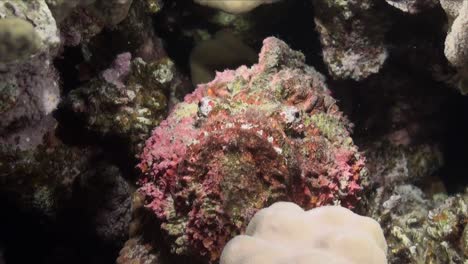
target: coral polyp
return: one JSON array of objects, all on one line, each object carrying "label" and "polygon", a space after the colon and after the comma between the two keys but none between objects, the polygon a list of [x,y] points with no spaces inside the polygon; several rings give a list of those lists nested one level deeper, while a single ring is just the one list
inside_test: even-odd
[{"label": "coral polyp", "polygon": [[184,101],[175,106],[168,118],[155,129],[142,154],[139,166],[143,174],[140,180],[140,191],[145,197],[146,206],[158,219],[174,253],[205,258],[213,262],[219,259],[221,251],[228,240],[242,231],[256,211],[277,201],[292,201],[307,209],[328,204],[338,204],[350,208],[357,204],[366,176],[363,157],[359,153],[350,136],[351,125],[339,110],[327,87],[323,76],[305,63],[304,55],[291,49],[281,40],[272,37],[265,39],[258,63],[250,68],[243,66],[235,70],[227,70],[218,74],[210,83],[199,85],[193,93],[186,96]]}]

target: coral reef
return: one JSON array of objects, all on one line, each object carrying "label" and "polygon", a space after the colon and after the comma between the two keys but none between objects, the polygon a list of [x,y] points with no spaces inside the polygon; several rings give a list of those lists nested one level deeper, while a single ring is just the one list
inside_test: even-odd
[{"label": "coral reef", "polygon": [[50,114],[57,106],[60,96],[58,77],[52,63],[52,58],[56,54],[59,44],[58,30],[53,17],[44,1],[25,2],[21,1],[8,1],[0,5],[0,29],[2,36],[0,43],[0,96],[1,100],[0,105],[0,144],[6,144],[24,150],[33,148],[41,143],[42,136],[54,127],[54,122]]},{"label": "coral reef", "polygon": [[101,162],[96,165],[90,166],[86,171],[82,171],[76,184],[80,186],[79,191],[75,191],[75,196],[79,198],[73,198],[79,201],[78,205],[80,206],[82,211],[95,229],[95,233],[100,240],[108,244],[113,244],[119,247],[127,240],[131,217],[131,195],[132,191],[131,187],[123,177],[122,172],[115,166],[105,162]]},{"label": "coral reef", "polygon": [[280,0],[253,0],[249,1],[237,0],[221,0],[217,1],[203,0],[195,0],[196,3],[225,11],[230,13],[237,14],[246,12],[250,11],[259,6],[266,3],[272,3]]},{"label": "coral reef", "polygon": [[329,204],[339,204],[352,208],[358,201],[366,175],[363,160],[349,135],[350,124],[339,111],[324,82],[323,76],[304,63],[304,55],[292,50],[283,42],[275,38],[266,38],[258,63],[251,68],[241,67],[235,71],[226,71],[218,74],[212,82],[199,86],[195,92],[187,96],[154,131],[143,152],[140,167],[144,175],[140,180],[140,192],[145,195],[146,205],[162,223],[162,227],[171,242],[171,249],[175,254],[201,256],[213,261],[217,260],[222,248],[229,238],[245,228],[246,223],[256,211],[277,200],[291,200],[306,208]]},{"label": "coral reef", "polygon": [[137,238],[133,238],[127,241],[121,251],[119,256],[116,261],[117,264],[159,264],[163,263],[160,258],[160,253],[154,249],[150,243],[144,243],[143,238],[139,237]]},{"label": "coral reef", "polygon": [[[340,205],[379,221],[388,242],[388,263],[466,264],[468,257],[468,202],[466,150],[468,146],[468,97],[459,95],[468,93],[468,0],[315,0],[301,1],[255,0],[250,1],[158,0],[2,0],[0,4],[0,205],[0,263],[116,263],[188,263],[203,264],[217,262],[226,243],[236,235],[251,231],[247,226],[256,212],[279,201],[294,202],[305,210],[328,205]],[[289,209],[259,221],[263,227],[278,223]],[[256,53],[268,35],[259,58]],[[328,223],[321,223],[319,229],[328,229]]]},{"label": "coral reef", "polygon": [[[43,0],[26,1],[12,0],[5,0],[0,7],[0,18],[3,22],[2,28],[15,34],[25,34],[24,30],[28,30],[30,33],[26,39],[22,39],[22,41],[26,41],[24,45],[25,49],[29,46],[39,46],[40,48],[32,54],[48,51],[52,51],[58,47],[59,43],[58,31],[55,20],[45,1]],[[18,46],[14,47],[9,46],[8,48],[11,48],[10,52],[17,51],[25,52],[21,50],[17,50]],[[2,38],[2,46],[6,44],[3,41],[7,42],[12,40]],[[8,22],[8,19],[16,18],[16,20]],[[32,25],[28,26],[23,23],[25,22]],[[31,26],[33,27],[34,33],[32,31]],[[34,41],[39,43],[30,43]],[[7,25],[12,22],[14,24]],[[21,19],[23,22],[19,22]]]},{"label": "coral reef", "polygon": [[323,58],[332,76],[338,79],[353,79],[358,81],[378,72],[383,65],[388,55],[387,49],[384,42],[384,34],[386,31],[386,27],[382,20],[381,15],[375,7],[376,3],[368,0],[360,1],[326,0],[319,0],[314,2],[316,28],[320,34],[320,38],[323,48]]},{"label": "coral reef", "polygon": [[56,0],[47,0],[47,3],[60,25],[62,35],[66,45],[77,45],[82,41],[87,41],[99,33],[106,27],[114,27],[126,18],[133,1],[134,0],[74,0],[70,1]]},{"label": "coral reef", "polygon": [[457,86],[463,94],[468,94],[468,29],[467,31],[468,23],[468,2],[460,0],[441,0],[441,4],[447,15],[450,28],[445,43],[445,54],[450,63],[458,69],[457,81],[458,80]]},{"label": "coral reef", "polygon": [[432,199],[426,197],[420,189],[412,185],[398,185],[393,188],[378,188],[372,211],[373,215],[385,228],[385,233],[389,247],[389,263],[464,263],[467,251],[464,233],[467,225],[468,207],[468,192],[451,197],[441,194],[435,195]]},{"label": "coral reef", "polygon": [[55,217],[58,211],[64,207],[67,201],[71,200],[72,192],[72,186],[81,171],[84,171],[89,161],[89,150],[85,150],[69,149],[61,144],[55,145],[52,143],[48,145],[41,145],[33,151],[23,151],[12,149],[5,145],[1,145],[0,154],[0,175],[1,185],[0,189],[4,192],[10,193],[10,199],[26,210],[33,210],[47,217]]},{"label": "coral reef", "polygon": [[0,62],[10,62],[16,60],[21,60],[35,54],[39,50],[41,45],[38,34],[36,32],[32,24],[20,18],[5,18],[0,21],[0,37],[2,40],[0,43]]},{"label": "coral reef", "polygon": [[386,0],[386,2],[390,5],[403,11],[408,13],[413,14],[420,12],[428,8],[434,7],[438,4],[438,0]]},{"label": "coral reef", "polygon": [[443,166],[443,159],[441,151],[437,146],[429,144],[425,144],[406,146],[396,146],[389,142],[376,142],[369,146],[362,147],[366,154],[366,166],[369,170],[371,176],[371,180],[381,186],[390,186],[399,184],[420,183],[424,181],[428,175],[431,175]]},{"label": "coral reef", "polygon": [[131,59],[131,53],[124,53],[117,56],[112,67],[102,72],[100,78],[91,81],[84,86],[72,91],[69,95],[66,104],[76,113],[83,118],[90,129],[102,135],[116,135],[127,139],[136,154],[140,148],[152,129],[163,119],[167,110],[167,100],[166,95],[169,90],[169,86],[173,80],[175,68],[173,62],[168,59],[151,63],[144,62],[141,58]]},{"label": "coral reef", "polygon": [[119,169],[105,162],[96,162],[97,151],[88,148],[84,149],[69,147],[58,141],[50,134],[47,140],[33,150],[24,151],[16,150],[4,145],[0,145],[0,192],[8,194],[8,202],[18,205],[23,210],[39,215],[45,220],[55,222],[71,207],[78,208],[95,227],[97,236],[103,241],[116,245],[123,244],[127,236],[130,220],[130,189],[128,184],[123,178]]},{"label": "coral reef", "polygon": [[[114,28],[112,33],[121,45],[116,45],[115,52],[122,52],[116,55],[108,51],[108,46],[113,44],[98,37],[82,45],[86,47],[85,60],[79,67],[85,69],[82,74],[85,81],[80,87],[70,92],[63,104],[64,108],[71,110],[79,120],[83,121],[87,129],[103,137],[117,137],[122,139],[128,144],[131,154],[135,155],[140,152],[145,140],[149,136],[151,131],[160,121],[166,117],[168,106],[178,101],[190,88],[190,83],[178,70],[173,62],[164,51],[162,40],[155,35],[151,19],[145,11],[146,3],[141,1],[134,1],[127,18]],[[100,71],[97,77],[87,79],[89,69]],[[103,64],[102,60],[108,56],[112,56],[113,61],[108,65]]]},{"label": "coral reef", "polygon": [[[5,1],[0,4],[0,99],[0,179],[1,183],[0,192],[8,197],[4,203],[15,205],[22,212],[33,215],[39,219],[40,226],[53,223],[60,227],[63,221],[68,221],[69,208],[81,208],[83,213],[82,221],[92,223],[96,235],[102,243],[106,243],[119,248],[127,238],[127,233],[130,217],[129,187],[118,169],[107,163],[101,166],[102,172],[95,171],[97,153],[94,149],[68,146],[56,137],[57,122],[52,115],[59,103],[61,95],[61,85],[60,76],[53,64],[54,59],[60,54],[62,45],[56,20],[49,9],[50,1],[34,0],[36,1]],[[100,185],[99,192],[90,190],[93,184]],[[87,199],[77,199],[84,192]]]},{"label": "coral reef", "polygon": [[358,215],[349,210],[339,206],[326,206],[305,211],[295,204],[286,202],[278,202],[256,213],[247,228],[245,234],[237,236],[228,243],[223,251],[220,263],[225,264],[258,263],[309,263],[314,264],[327,263],[346,264],[344,263],[386,264],[387,245],[381,228],[376,221],[368,217]]}]

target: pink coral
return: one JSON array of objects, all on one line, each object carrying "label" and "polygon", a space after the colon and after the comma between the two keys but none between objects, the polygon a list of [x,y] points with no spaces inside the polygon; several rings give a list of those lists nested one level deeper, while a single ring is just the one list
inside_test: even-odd
[{"label": "pink coral", "polygon": [[229,70],[218,74],[212,82],[200,86],[181,103],[175,107],[169,117],[154,130],[153,135],[147,142],[139,166],[143,174],[139,191],[145,196],[147,208],[152,211],[161,222],[174,253],[204,257],[216,262],[226,242],[235,235],[241,232],[256,211],[276,201],[293,201],[307,209],[327,204],[339,203],[347,207],[355,207],[362,189],[362,179],[365,175],[364,162],[349,136],[350,124],[339,110],[325,85],[323,76],[304,63],[304,56],[299,52],[293,51],[283,42],[275,38],[266,38],[258,63],[250,69],[244,66],[235,71]]}]

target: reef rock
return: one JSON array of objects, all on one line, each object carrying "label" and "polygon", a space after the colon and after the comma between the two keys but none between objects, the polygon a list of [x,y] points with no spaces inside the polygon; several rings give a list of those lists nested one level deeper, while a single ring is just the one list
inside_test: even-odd
[{"label": "reef rock", "polygon": [[458,69],[457,84],[458,87],[463,94],[468,94],[468,1],[458,0],[441,0],[441,4],[447,15],[450,28],[445,43],[445,54],[450,63]]},{"label": "reef rock", "polygon": [[119,256],[116,261],[117,264],[162,264],[167,262],[162,261],[159,251],[155,250],[150,243],[145,243],[142,237],[137,237],[131,239],[126,242],[123,248],[120,252]]},{"label": "reef rock", "polygon": [[50,8],[60,27],[62,35],[65,45],[75,46],[76,45],[83,41],[87,41],[99,33],[105,28],[112,28],[124,20],[127,16],[134,0],[48,0],[46,1]]},{"label": "reef rock", "polygon": [[364,162],[350,136],[351,125],[339,110],[324,82],[324,77],[311,67],[304,64],[304,54],[292,50],[282,41],[272,37],[266,39],[257,64],[250,68],[243,66],[234,71],[228,70],[218,74],[212,82],[201,85],[181,103],[177,105],[169,116],[153,132],[141,156],[142,161],[139,166],[143,173],[140,183],[139,192],[144,195],[146,208],[161,222],[161,226],[173,253],[205,258],[216,262],[227,240],[242,232],[256,211],[276,201],[292,201],[307,209],[328,204],[338,204],[351,208],[359,202],[361,192],[366,181]]},{"label": "reef rock", "polygon": [[331,75],[337,79],[352,79],[358,81],[364,79],[370,75],[378,72],[383,65],[388,55],[387,50],[384,44],[384,35],[386,31],[381,14],[376,10],[374,1],[367,0],[359,1],[329,0],[314,1],[316,26],[319,33],[323,49],[323,59],[328,68]]},{"label": "reef rock", "polygon": [[373,218],[378,219],[384,229],[389,248],[389,263],[435,263],[439,264],[446,263],[463,264],[467,256],[466,234],[468,214],[468,189],[465,193],[449,197],[443,194],[438,194],[429,199],[419,188],[412,185],[400,185],[392,188],[382,187],[378,189],[370,211]]},{"label": "reef rock", "polygon": [[274,3],[280,0],[252,0],[248,1],[238,0],[220,0],[216,1],[206,0],[195,0],[196,3],[207,6],[212,8],[216,8],[230,13],[237,14],[248,12],[259,6],[263,4]]},{"label": "reef rock", "polygon": [[60,43],[57,28],[53,17],[45,2],[38,0],[34,1],[7,1],[0,5],[0,132],[0,144],[24,150],[33,148],[40,144],[43,136],[55,126],[51,113],[56,107],[60,98],[58,79],[55,69],[52,64],[52,60],[58,49]]},{"label": "reef rock", "polygon": [[436,6],[437,5],[439,1],[437,0],[386,0],[387,3],[392,6],[401,10],[402,11],[407,12],[411,14],[414,14],[419,12],[424,9]]},{"label": "reef rock", "polygon": [[167,101],[166,94],[169,86],[174,77],[174,63],[168,59],[152,63],[147,63],[140,58],[132,60],[130,53],[119,54],[110,68],[102,72],[99,78],[94,79],[85,85],[71,92],[66,100],[65,104],[83,120],[89,129],[103,135],[112,135],[126,138],[130,144],[132,150],[141,149],[145,139],[150,133],[151,129],[163,119],[167,110]]}]

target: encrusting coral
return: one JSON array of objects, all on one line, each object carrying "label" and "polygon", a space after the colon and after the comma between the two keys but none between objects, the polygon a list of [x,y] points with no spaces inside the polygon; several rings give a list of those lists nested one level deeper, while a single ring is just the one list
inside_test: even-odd
[{"label": "encrusting coral", "polygon": [[458,69],[458,76],[455,77],[458,81],[456,84],[462,94],[468,94],[468,20],[468,1],[460,0],[441,0],[441,5],[446,13],[448,18],[448,23],[450,28],[445,41],[445,54],[450,63]]},{"label": "encrusting coral", "polygon": [[[108,45],[114,44],[99,37],[83,45],[86,49],[85,60],[80,67],[86,69],[98,65],[102,65],[98,76],[90,79],[68,94],[62,105],[73,113],[75,117],[82,121],[87,129],[102,137],[113,138],[118,137],[126,142],[132,155],[139,153],[151,131],[160,121],[166,117],[168,108],[181,94],[185,94],[188,87],[192,88],[191,84],[178,70],[173,60],[171,60],[164,49],[162,40],[155,34],[150,15],[146,11],[147,6],[145,1],[134,1],[126,19],[114,28],[113,32],[118,40],[117,55],[111,54],[107,55]],[[107,64],[102,63],[101,53],[105,53],[112,61]],[[84,70],[83,76],[87,76],[86,70]]]},{"label": "encrusting coral", "polygon": [[332,76],[337,79],[345,79],[362,80],[373,74],[378,73],[386,60],[388,53],[384,41],[384,35],[386,28],[380,13],[375,7],[375,1],[366,0],[360,1],[332,0],[318,0],[314,1],[315,9],[315,19],[317,31],[319,32],[323,50],[323,58]]},{"label": "encrusting coral", "polygon": [[436,194],[431,198],[424,194],[422,190],[412,185],[404,184],[395,186],[386,186],[377,189],[369,211],[370,215],[379,221],[384,228],[384,232],[389,246],[388,258],[390,263],[443,263],[464,264],[467,257],[468,247],[466,241],[466,234],[468,215],[468,189],[464,193],[449,197],[444,194]]},{"label": "encrusting coral", "polygon": [[60,96],[58,76],[52,62],[60,44],[58,30],[53,17],[45,2],[41,0],[29,1],[14,1],[10,0],[0,4],[0,135],[0,145],[6,144],[14,148],[18,148],[22,150],[31,149],[40,144],[42,138],[55,124],[51,114],[58,104]]},{"label": "encrusting coral", "polygon": [[208,0],[195,0],[196,3],[225,11],[230,13],[237,14],[246,12],[250,11],[259,6],[263,4],[276,2],[281,0],[251,0],[247,1],[241,0],[220,0],[216,1]]},{"label": "encrusting coral", "polygon": [[139,191],[145,197],[146,207],[159,219],[173,253],[207,258],[212,261],[217,260],[225,243],[232,237],[244,229],[247,223],[256,211],[276,201],[285,200],[292,201],[305,208],[331,204],[340,204],[346,207],[354,207],[359,200],[362,188],[366,181],[364,162],[350,136],[351,125],[339,110],[325,85],[323,76],[304,63],[304,54],[290,49],[284,42],[271,37],[266,39],[257,64],[250,68],[243,66],[234,71],[228,70],[218,74],[212,82],[201,85],[181,103],[176,105],[169,117],[155,129],[141,156],[142,161],[139,166],[143,173]]},{"label": "encrusting coral", "polygon": [[414,14],[420,12],[425,9],[433,7],[437,5],[439,1],[437,0],[386,0],[387,3],[392,6],[401,10],[402,11],[407,12],[411,14]]},{"label": "encrusting coral", "polygon": [[344,264],[387,264],[386,256],[387,246],[383,232],[378,223],[374,220],[368,217],[358,215],[349,210],[339,206],[325,206],[305,211],[294,203],[278,202],[256,213],[247,228],[245,234],[237,236],[226,245],[221,256],[220,264],[253,264],[268,263],[272,264],[295,263],[319,264],[323,263]]},{"label": "encrusting coral", "polygon": [[38,34],[36,32],[33,25],[25,20],[18,18],[5,18],[0,20],[0,62],[9,62],[26,58],[35,53],[40,49],[41,45]]},{"label": "encrusting coral", "polygon": [[132,150],[136,153],[140,150],[145,139],[149,135],[152,128],[157,125],[165,115],[167,106],[166,94],[173,79],[175,69],[172,61],[165,59],[151,63],[147,63],[140,58],[131,59],[131,53],[124,53],[117,56],[110,68],[102,72],[100,78],[96,78],[86,85],[75,90],[70,93],[65,103],[74,112],[85,121],[87,128],[102,135],[115,135],[126,138],[129,142]]}]

